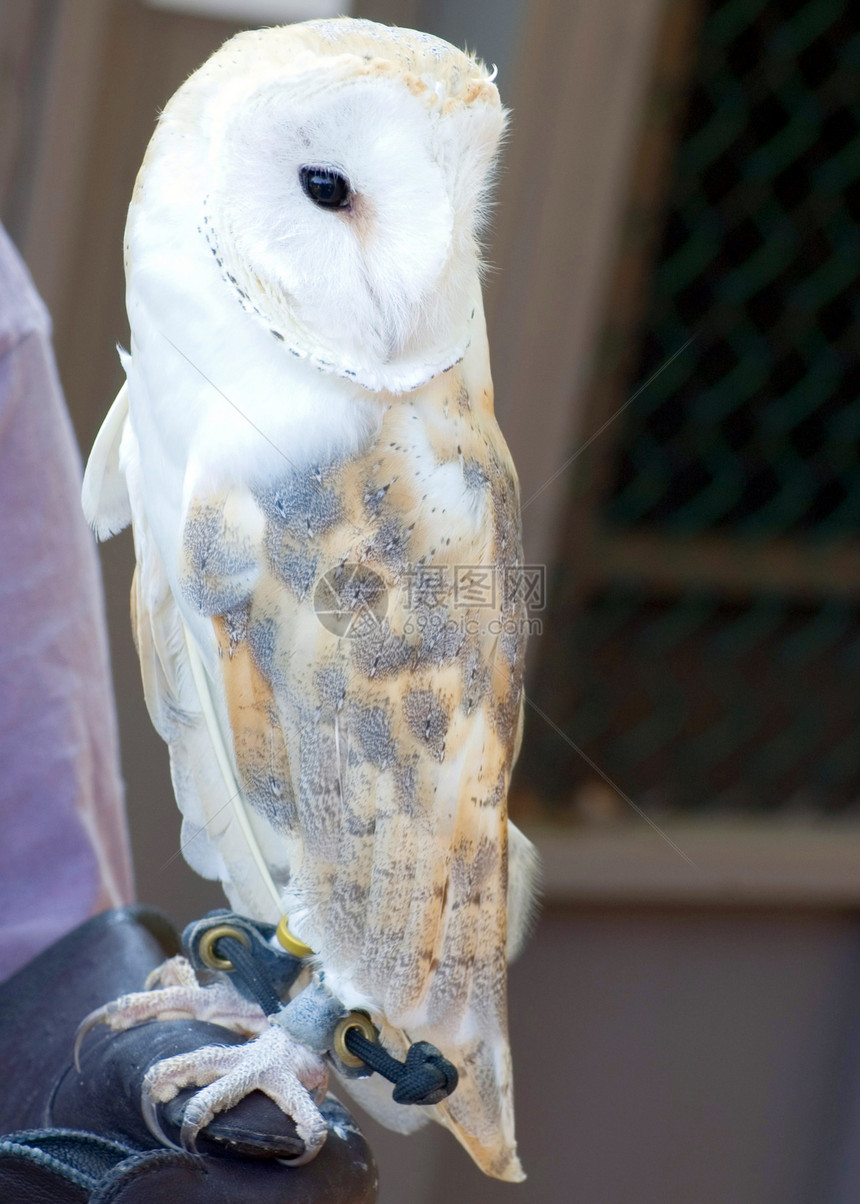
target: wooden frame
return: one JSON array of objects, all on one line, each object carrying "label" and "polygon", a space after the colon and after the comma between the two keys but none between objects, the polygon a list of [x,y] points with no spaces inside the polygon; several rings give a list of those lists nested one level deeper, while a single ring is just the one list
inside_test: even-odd
[{"label": "wooden frame", "polygon": [[579,398],[585,438],[576,463],[576,496],[567,495],[562,555],[577,564],[583,592],[619,577],[647,576],[658,565],[664,578],[676,559],[662,556],[663,537],[656,537],[644,546],[638,532],[631,537],[601,529],[597,513],[608,490],[622,423],[618,420],[629,399],[639,325],[645,304],[649,278],[661,235],[665,201],[703,7],[702,0],[663,0],[635,132],[639,142],[629,150],[632,166],[624,196],[619,202],[617,229],[610,250],[615,259],[609,268],[604,304],[594,323],[591,375]]},{"label": "wooden frame", "polygon": [[629,173],[665,0],[534,0],[529,8],[514,95],[511,141],[501,180],[493,260],[499,271],[488,280],[487,305],[498,416],[518,466],[522,487],[525,555],[530,564],[552,562],[566,501],[565,474],[556,475],[578,440],[588,435],[583,404],[595,343],[606,308],[617,236],[629,189]]},{"label": "wooden frame", "polygon": [[[819,822],[746,819],[711,821],[702,819],[668,822],[662,836],[633,818],[629,824],[584,828],[562,828],[536,824],[525,828],[541,855],[543,897],[550,906],[680,906],[851,909],[860,909],[860,822],[840,820]],[[673,845],[690,860],[686,862]]]},{"label": "wooden frame", "polygon": [[578,457],[576,499],[568,501],[562,555],[576,563],[582,594],[616,581],[643,581],[663,591],[680,591],[692,587],[712,587],[734,600],[762,591],[786,592],[801,600],[860,596],[860,548],[843,540],[820,544],[800,537],[736,538],[710,533],[687,538],[666,533],[608,528],[599,522],[600,505],[608,493],[622,424],[615,421],[628,399],[638,327],[645,302],[645,293],[661,230],[664,204],[695,41],[703,14],[703,0],[665,0],[630,183],[616,243],[617,253],[594,347],[592,377],[579,402],[585,432],[602,432]]}]

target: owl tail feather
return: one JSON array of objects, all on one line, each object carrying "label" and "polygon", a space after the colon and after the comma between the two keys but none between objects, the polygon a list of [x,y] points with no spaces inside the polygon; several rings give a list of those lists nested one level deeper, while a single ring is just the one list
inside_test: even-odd
[{"label": "owl tail feather", "polygon": [[510,1056],[507,1040],[500,1036],[493,1040],[477,1039],[457,1045],[436,1030],[413,1031],[409,1034],[385,1024],[377,1015],[373,1019],[379,1026],[382,1043],[392,1055],[403,1061],[412,1041],[426,1040],[435,1045],[458,1068],[459,1082],[454,1093],[441,1103],[431,1107],[412,1107],[395,1104],[391,1097],[391,1086],[378,1075],[341,1081],[360,1106],[384,1126],[402,1133],[413,1132],[431,1118],[450,1130],[485,1174],[509,1182],[522,1182],[525,1176],[516,1152]]},{"label": "owl tail feather", "polygon": [[435,1106],[436,1119],[452,1132],[483,1172],[490,1176],[509,1182],[521,1182],[526,1178],[515,1149],[510,1053],[507,1041],[495,1043],[484,1041],[472,1043],[470,1047],[442,1051],[458,1065],[460,1079],[457,1089],[449,1098]]},{"label": "owl tail feather", "polygon": [[123,384],[98,433],[86,466],[82,489],[82,505],[85,517],[99,540],[105,540],[122,530],[131,522],[131,511],[126,481],[120,465],[120,446],[125,430],[128,413],[128,386]]}]

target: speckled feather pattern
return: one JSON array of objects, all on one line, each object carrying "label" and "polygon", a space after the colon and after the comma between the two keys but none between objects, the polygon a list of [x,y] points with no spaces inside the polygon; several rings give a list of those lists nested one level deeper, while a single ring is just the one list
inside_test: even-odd
[{"label": "speckled feather pattern", "polygon": [[[421,565],[432,565],[448,583],[462,566],[486,566],[500,583],[520,561],[517,487],[486,396],[470,399],[457,369],[413,397],[388,404],[377,441],[359,458],[293,474],[253,498],[266,522],[258,549],[227,521],[231,494],[193,499],[184,530],[182,588],[187,598],[212,615],[240,785],[248,801],[274,829],[302,845],[285,901],[295,931],[318,952],[333,991],[370,1007],[383,1026],[438,1043],[462,1069],[461,1087],[443,1110],[456,1117],[461,1106],[509,1106],[503,1095],[481,1091],[481,1075],[494,1079],[498,1042],[506,1040],[507,791],[521,707],[523,656],[520,604],[496,592],[495,606],[454,606],[450,588],[428,601],[415,594]],[[385,616],[347,639],[327,629],[314,610],[313,583],[358,565],[383,581],[388,603]],[[433,474],[450,468],[444,492],[414,473],[430,446]],[[491,1112],[471,1126],[492,1134],[502,1119]],[[249,564],[262,564],[253,592],[242,588]],[[464,1043],[457,1036],[462,1026],[479,1033]]]}]

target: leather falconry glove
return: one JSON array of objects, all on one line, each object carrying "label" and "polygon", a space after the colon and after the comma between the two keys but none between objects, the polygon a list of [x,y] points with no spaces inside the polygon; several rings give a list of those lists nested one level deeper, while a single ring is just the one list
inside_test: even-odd
[{"label": "leather falconry glove", "polygon": [[[372,1204],[376,1199],[377,1171],[368,1144],[343,1106],[330,1095],[320,1107],[330,1132],[320,1154],[308,1165],[288,1166],[304,1149],[293,1123],[266,1095],[256,1091],[213,1119],[199,1137],[197,1156],[158,1145],[141,1114],[141,1085],[148,1068],[157,1060],[214,1043],[232,1046],[243,1038],[214,1024],[191,1020],[161,1021],[115,1033],[104,1027],[89,1036],[82,1049],[80,1074],[73,1065],[74,1036],[81,1019],[106,999],[140,989],[148,973],[181,950],[178,936],[162,913],[140,906],[103,913],[60,940],[0,986],[0,1062],[5,1072],[0,1104],[0,1199],[11,1204],[199,1204]],[[183,1106],[191,1090],[159,1108],[159,1121],[167,1137],[178,1144]]]}]

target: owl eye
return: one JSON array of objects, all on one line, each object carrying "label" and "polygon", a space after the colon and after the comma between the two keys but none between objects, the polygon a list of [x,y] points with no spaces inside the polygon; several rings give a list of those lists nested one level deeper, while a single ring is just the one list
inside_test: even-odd
[{"label": "owl eye", "polygon": [[349,184],[345,177],[330,169],[313,167],[302,167],[299,173],[300,181],[305,194],[318,206],[329,209],[343,208],[349,203],[351,192]]}]

